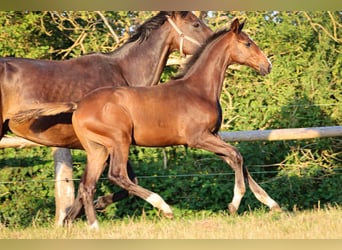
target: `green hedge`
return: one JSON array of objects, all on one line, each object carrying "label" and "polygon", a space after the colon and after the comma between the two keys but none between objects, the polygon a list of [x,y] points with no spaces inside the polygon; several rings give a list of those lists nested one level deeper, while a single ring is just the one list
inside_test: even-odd
[{"label": "green hedge", "polygon": [[[311,209],[318,206],[342,204],[342,192],[339,186],[342,180],[342,171],[339,161],[335,156],[329,157],[327,147],[321,152],[315,150],[319,144],[334,143],[332,139],[321,139],[303,143],[294,141],[287,142],[241,143],[236,145],[241,151],[252,175],[271,196],[281,205],[284,210],[303,209]],[[225,211],[233,195],[234,175],[229,166],[212,154],[199,150],[186,149],[185,147],[169,147],[164,150],[157,148],[132,148],[131,159],[141,185],[160,194],[174,209],[182,211],[186,214],[195,211],[206,210],[214,212]],[[10,226],[27,226],[32,224],[41,225],[52,222],[54,217],[54,183],[53,164],[50,150],[43,148],[15,150],[6,148],[6,160],[2,154],[0,163],[7,165],[1,169],[0,190],[0,220],[2,224]],[[112,205],[105,210],[98,213],[100,219],[113,219],[125,216],[156,215],[156,211],[146,202],[136,197],[131,197],[118,203]],[[238,212],[242,213],[263,207],[248,189]],[[84,168],[85,153],[76,149],[73,154],[76,180],[81,176]],[[109,182],[105,172],[97,186],[97,196],[119,190]],[[283,160],[274,165],[262,161],[274,153],[274,149],[287,147],[289,151]],[[168,160],[165,168],[164,153]],[[75,180],[76,188],[80,181]],[[264,153],[264,158],[259,152]]]}]

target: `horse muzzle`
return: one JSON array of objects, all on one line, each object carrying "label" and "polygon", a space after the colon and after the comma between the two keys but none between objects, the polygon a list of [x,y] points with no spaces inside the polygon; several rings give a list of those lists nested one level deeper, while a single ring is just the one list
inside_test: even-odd
[{"label": "horse muzzle", "polygon": [[260,65],[260,74],[264,76],[270,73],[272,69],[272,64],[268,64],[266,65]]}]

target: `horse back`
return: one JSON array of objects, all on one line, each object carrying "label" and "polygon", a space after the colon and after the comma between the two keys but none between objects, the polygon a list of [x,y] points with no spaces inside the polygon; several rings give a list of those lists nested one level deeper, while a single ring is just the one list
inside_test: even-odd
[{"label": "horse back", "polygon": [[7,97],[1,102],[2,108],[2,113],[5,119],[7,112],[14,112],[16,110],[24,108],[27,104],[43,102],[57,102],[78,101],[85,95],[96,88],[118,84],[125,84],[122,77],[116,77],[115,74],[119,75],[118,70],[113,71],[113,67],[118,67],[115,63],[109,56],[98,54],[93,54],[73,59],[60,61],[46,60],[39,60],[23,58],[0,58],[0,87],[1,95]]}]

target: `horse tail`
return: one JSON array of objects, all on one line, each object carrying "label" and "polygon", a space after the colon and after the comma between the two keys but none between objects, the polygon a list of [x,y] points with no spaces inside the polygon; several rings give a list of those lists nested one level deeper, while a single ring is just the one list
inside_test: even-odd
[{"label": "horse tail", "polygon": [[61,103],[47,103],[35,104],[29,107],[28,109],[22,110],[13,115],[10,119],[18,123],[22,123],[32,119],[35,119],[41,116],[51,116],[63,113],[69,113],[75,111],[77,108],[77,103],[73,102],[65,102]]}]

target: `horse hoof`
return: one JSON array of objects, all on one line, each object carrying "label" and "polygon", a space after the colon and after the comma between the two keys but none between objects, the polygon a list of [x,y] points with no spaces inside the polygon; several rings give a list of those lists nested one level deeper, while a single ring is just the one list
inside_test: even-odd
[{"label": "horse hoof", "polygon": [[89,224],[89,229],[93,231],[97,231],[98,233],[99,229],[99,225],[97,220],[95,220],[90,226]]},{"label": "horse hoof", "polygon": [[70,219],[65,218],[63,221],[63,226],[67,228],[70,228],[72,224],[72,220]]},{"label": "horse hoof", "polygon": [[173,219],[174,218],[173,213],[163,213],[164,216],[168,219]]},{"label": "horse hoof", "polygon": [[279,204],[275,205],[270,208],[271,212],[276,212],[280,213],[283,212],[283,211],[279,205],[277,205]]},{"label": "horse hoof", "polygon": [[95,210],[103,210],[108,206],[108,202],[106,202],[106,200],[104,198],[100,197],[98,199],[94,201],[94,206]]},{"label": "horse hoof", "polygon": [[237,210],[237,208],[231,203],[229,204],[228,205],[228,210],[231,215],[232,215],[236,214]]}]

